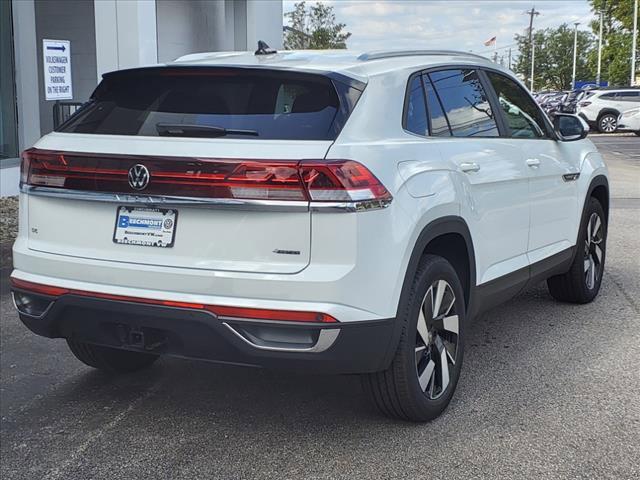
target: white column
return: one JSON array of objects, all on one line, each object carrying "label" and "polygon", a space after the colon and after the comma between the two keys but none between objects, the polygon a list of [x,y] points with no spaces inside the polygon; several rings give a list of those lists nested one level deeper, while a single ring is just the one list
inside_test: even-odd
[{"label": "white column", "polygon": [[577,23],[574,23],[575,28],[574,31],[574,41],[573,58],[572,81],[571,86],[572,90],[575,90],[576,76],[577,51],[577,36],[578,30],[577,30],[579,23],[580,22],[575,22]]},{"label": "white column", "polygon": [[96,59],[98,81],[103,73],[114,70],[156,64],[158,59],[156,10],[156,0],[94,0],[96,43]]},{"label": "white column", "polygon": [[37,54],[34,0],[13,0],[12,8],[14,43],[15,79],[18,116],[18,142],[20,151],[30,147],[40,138],[40,114],[38,76],[38,63],[39,59]]},{"label": "white column", "polygon": [[256,50],[258,40],[263,40],[271,47],[280,50],[283,45],[283,8],[281,0],[246,0],[247,13],[246,14],[247,50]]}]

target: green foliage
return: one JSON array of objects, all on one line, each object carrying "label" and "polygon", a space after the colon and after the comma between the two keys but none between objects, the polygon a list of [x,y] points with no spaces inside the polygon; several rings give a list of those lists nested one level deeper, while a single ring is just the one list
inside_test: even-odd
[{"label": "green foliage", "polygon": [[306,3],[302,1],[294,5],[294,10],[285,14],[290,20],[290,28],[285,33],[284,45],[285,49],[346,49],[346,40],[352,35],[343,29],[347,26],[342,23],[337,23],[332,6],[317,3],[307,8]]},{"label": "green foliage", "polygon": [[[604,29],[606,33],[622,28],[630,32],[633,27],[633,18],[634,0],[590,0],[593,11],[597,13],[603,8],[604,14]],[[597,28],[599,28],[599,18],[596,22]]]},{"label": "green foliage", "polygon": [[[601,66],[601,80],[608,81],[611,86],[617,85],[622,86],[629,84],[631,67],[630,63],[632,36],[630,33],[617,31],[608,34],[605,41],[603,34],[603,42]],[[589,64],[594,71],[597,71],[597,48],[594,48],[589,54]]]},{"label": "green foliage", "polygon": [[[591,6],[597,17],[591,23],[591,28],[597,36],[599,32],[599,11],[603,10],[603,42],[601,68],[601,79],[608,81],[610,85],[628,85],[630,79],[633,18],[633,0],[590,0]],[[590,53],[589,62],[593,69],[597,71],[597,50]]]},{"label": "green foliage", "polygon": [[[534,90],[540,90],[547,89],[566,90],[571,88],[573,64],[574,29],[563,23],[560,27],[536,31],[533,35],[535,50]],[[589,53],[593,47],[593,37],[589,32],[578,31],[577,45],[576,80],[594,78],[594,70],[588,61]],[[527,35],[516,35],[515,39],[518,44],[518,50],[522,52],[516,62],[514,70],[522,76],[528,84],[529,80],[531,64],[530,50]]]}]

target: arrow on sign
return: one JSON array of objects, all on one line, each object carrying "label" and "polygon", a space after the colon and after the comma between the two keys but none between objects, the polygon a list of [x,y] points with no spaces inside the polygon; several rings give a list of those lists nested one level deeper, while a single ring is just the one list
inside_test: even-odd
[{"label": "arrow on sign", "polygon": [[64,45],[60,46],[47,46],[47,50],[58,50],[64,52],[66,49]]}]

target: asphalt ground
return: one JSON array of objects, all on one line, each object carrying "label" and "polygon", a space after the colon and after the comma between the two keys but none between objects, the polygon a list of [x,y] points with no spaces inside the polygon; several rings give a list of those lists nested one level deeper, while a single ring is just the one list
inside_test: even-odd
[{"label": "asphalt ground", "polygon": [[455,397],[447,411],[432,423],[419,425],[381,418],[361,392],[357,376],[306,376],[164,358],[148,371],[121,377],[110,376],[81,365],[71,354],[63,341],[36,337],[20,324],[4,287],[0,302],[0,479],[165,479],[359,478],[536,479],[587,478],[640,479],[640,158],[639,136],[592,136],[607,159],[612,179],[612,202],[606,271],[600,295],[591,305],[577,306],[554,302],[543,283],[476,320],[467,330],[465,364]]}]

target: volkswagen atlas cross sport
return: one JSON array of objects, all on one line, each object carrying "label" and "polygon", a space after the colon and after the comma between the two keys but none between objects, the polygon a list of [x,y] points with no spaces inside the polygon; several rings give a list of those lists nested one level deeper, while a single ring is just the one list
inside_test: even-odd
[{"label": "volkswagen atlas cross sport", "polygon": [[576,115],[558,114],[552,124],[514,74],[481,57],[448,51],[343,52],[260,52],[191,54],[169,64],[108,73],[80,111],[22,155],[19,235],[14,247],[13,296],[22,321],[39,336],[65,339],[74,355],[89,366],[114,372],[130,372],[150,366],[159,356],[170,355],[241,365],[312,372],[361,374],[364,388],[383,414],[414,421],[426,421],[442,413],[452,397],[461,372],[465,334],[470,319],[530,286],[546,279],[552,297],[565,302],[588,303],[598,294],[604,270],[609,198],[607,172],[603,159],[586,137],[587,127]]}]

